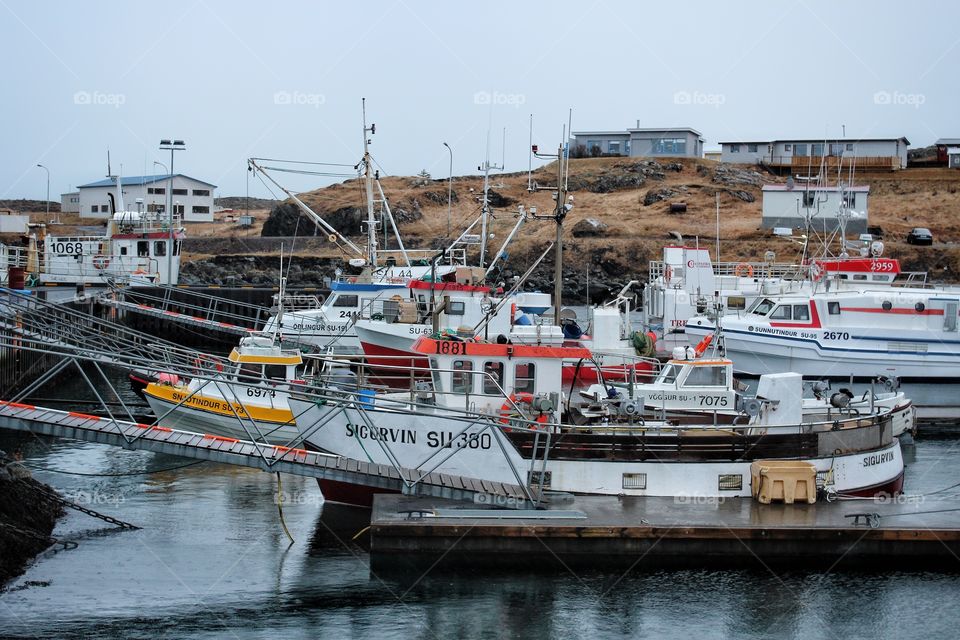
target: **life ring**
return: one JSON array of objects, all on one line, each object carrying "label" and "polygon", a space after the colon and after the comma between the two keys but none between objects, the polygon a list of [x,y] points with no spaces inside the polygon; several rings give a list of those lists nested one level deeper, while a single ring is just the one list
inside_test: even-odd
[{"label": "life ring", "polygon": [[[517,393],[512,393],[509,397],[507,401],[502,404],[499,413],[500,417],[499,422],[505,425],[509,425],[515,411],[515,407],[517,403],[524,403],[532,406],[534,398],[532,394],[528,392],[521,392]],[[544,413],[540,413],[535,420],[536,423],[545,426],[550,418]],[[533,425],[527,425],[527,428],[538,428]]]},{"label": "life ring", "polygon": [[754,274],[754,270],[751,264],[745,263],[740,263],[736,265],[734,272],[736,277],[742,277],[746,274],[746,277],[752,278]]},{"label": "life ring", "polygon": [[93,257],[92,262],[94,267],[99,270],[104,270],[109,267],[110,261],[109,257],[104,255],[99,254]]},{"label": "life ring", "polygon": [[708,334],[696,345],[695,350],[696,357],[700,357],[704,353],[711,343],[713,338],[713,334]]}]

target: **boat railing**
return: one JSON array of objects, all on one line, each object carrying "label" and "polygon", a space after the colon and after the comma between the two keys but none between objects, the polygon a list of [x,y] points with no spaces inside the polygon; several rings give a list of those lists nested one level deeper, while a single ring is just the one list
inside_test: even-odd
[{"label": "boat railing", "polygon": [[[718,278],[729,277],[741,278],[746,277],[770,279],[770,278],[795,279],[806,277],[806,268],[793,263],[745,262],[720,262],[712,263],[713,275]],[[649,280],[651,284],[668,280],[672,283],[679,284],[683,282],[686,268],[670,265],[662,261],[649,261]],[[670,266],[668,279],[668,268]]]},{"label": "boat railing", "polygon": [[[121,279],[133,276],[153,276],[159,272],[159,259],[143,256],[134,256],[110,253],[99,253],[86,260],[84,254],[77,254],[74,260],[62,259],[57,261],[55,275],[59,277],[103,279]],[[12,267],[24,269],[29,272],[35,270],[45,274],[51,266],[53,258],[71,258],[69,255],[50,255],[25,247],[6,246],[5,272]],[[64,237],[63,244],[76,243],[92,239],[88,237]]]},{"label": "boat railing", "polygon": [[913,272],[900,272],[900,277],[892,282],[892,286],[908,288],[924,288],[933,287],[933,284],[927,282],[928,272],[924,271],[917,271]]}]

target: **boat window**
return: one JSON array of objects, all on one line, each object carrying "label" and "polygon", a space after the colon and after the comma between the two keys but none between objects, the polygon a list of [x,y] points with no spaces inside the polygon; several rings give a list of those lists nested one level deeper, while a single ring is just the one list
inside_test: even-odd
[{"label": "boat window", "polygon": [[727,308],[731,310],[743,310],[746,306],[746,298],[743,296],[729,296],[727,299]]},{"label": "boat window", "polygon": [[840,315],[840,302],[828,302],[828,314],[833,315]]},{"label": "boat window", "polygon": [[248,378],[252,377],[257,378],[262,378],[262,365],[250,363],[243,363],[240,368],[238,373],[241,378]]},{"label": "boat window", "polygon": [[138,241],[137,244],[138,257],[149,257],[149,241]]},{"label": "boat window", "polygon": [[792,319],[791,306],[789,305],[780,305],[769,316],[771,320],[788,320]]},{"label": "boat window", "polygon": [[128,248],[125,246],[121,246],[120,249],[120,255],[125,256],[126,256],[128,252]]},{"label": "boat window", "polygon": [[332,305],[334,307],[347,307],[356,308],[358,305],[358,295],[339,295],[333,300]]},{"label": "boat window", "polygon": [[675,383],[680,371],[680,366],[673,364],[668,365],[661,371],[660,376],[657,382],[664,384],[671,384]]},{"label": "boat window", "polygon": [[180,255],[181,243],[179,240],[174,243],[174,246],[173,255],[176,256]]},{"label": "boat window", "polygon": [[958,309],[958,301],[949,301],[945,303],[944,320],[944,331],[957,331]]},{"label": "boat window", "polygon": [[464,315],[465,311],[465,303],[461,301],[459,302],[450,302],[448,306],[446,311],[447,315]]},{"label": "boat window", "polygon": [[801,304],[799,305],[793,305],[793,319],[800,321],[809,321],[809,309],[807,305]]},{"label": "boat window", "polygon": [[774,306],[775,304],[772,300],[764,298],[765,299],[758,299],[754,304],[750,310],[751,313],[759,315],[767,315]]},{"label": "boat window", "polygon": [[265,377],[269,379],[280,380],[286,380],[286,365],[265,365]]},{"label": "boat window", "polygon": [[853,277],[854,280],[864,281],[868,279],[866,274],[854,274]]},{"label": "boat window", "polygon": [[719,366],[693,366],[683,386],[726,386],[726,366],[721,365]]},{"label": "boat window", "polygon": [[504,368],[503,363],[497,362],[486,362],[484,365],[484,371],[486,375],[484,376],[483,389],[483,394],[501,394],[501,390],[503,383],[503,372]]},{"label": "boat window", "polygon": [[462,360],[457,360],[453,362],[453,367],[451,391],[454,393],[469,393],[471,389],[473,364],[472,361]]},{"label": "boat window", "polygon": [[514,386],[515,392],[523,392],[534,393],[535,367],[535,363],[519,363],[515,365],[515,384]]},{"label": "boat window", "polygon": [[154,255],[160,257],[166,256],[166,245],[165,241],[154,241]]}]

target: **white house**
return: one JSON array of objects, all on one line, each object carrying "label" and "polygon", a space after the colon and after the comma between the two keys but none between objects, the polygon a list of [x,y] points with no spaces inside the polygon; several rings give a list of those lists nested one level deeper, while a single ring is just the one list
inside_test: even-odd
[{"label": "white house", "polygon": [[70,192],[61,194],[61,212],[66,213],[79,213],[80,209],[79,200],[80,193],[77,190],[76,192]]},{"label": "white house", "polygon": [[[213,221],[215,185],[181,174],[174,174],[172,191],[170,193],[170,175],[130,176],[122,178],[124,206],[131,211],[140,210],[144,212],[165,212],[172,193],[174,213],[181,215],[184,222],[208,222]],[[106,179],[79,186],[79,212],[81,217],[106,218],[110,216],[110,206],[109,193],[115,193],[116,188],[114,179]]]},{"label": "white house", "polygon": [[906,168],[909,142],[905,137],[893,138],[849,138],[828,140],[820,139],[794,139],[763,141],[736,141],[720,142],[722,162],[760,164],[776,169],[789,169],[791,173],[816,174],[822,162],[829,168],[836,168],[839,163],[845,167],[852,165],[859,169],[897,170]]},{"label": "white house", "polygon": [[960,146],[951,146],[946,149],[948,161],[947,167],[951,168],[960,169]]},{"label": "white house", "polygon": [[842,191],[837,187],[806,187],[790,181],[786,184],[771,184],[762,186],[762,228],[784,227],[795,229],[804,229],[806,216],[810,217],[813,229],[820,232],[831,232],[838,226],[838,214],[844,199],[849,214],[847,230],[850,234],[865,233],[868,222],[868,200],[870,188],[867,184],[849,187]]}]

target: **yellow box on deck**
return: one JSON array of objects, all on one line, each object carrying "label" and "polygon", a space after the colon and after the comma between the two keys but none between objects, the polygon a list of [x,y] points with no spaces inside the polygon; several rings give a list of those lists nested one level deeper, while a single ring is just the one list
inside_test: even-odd
[{"label": "yellow box on deck", "polygon": [[790,504],[797,502],[806,502],[812,504],[816,502],[816,468],[812,463],[792,460],[758,460],[751,463],[751,488],[754,499],[763,504],[769,504],[774,501]]}]

